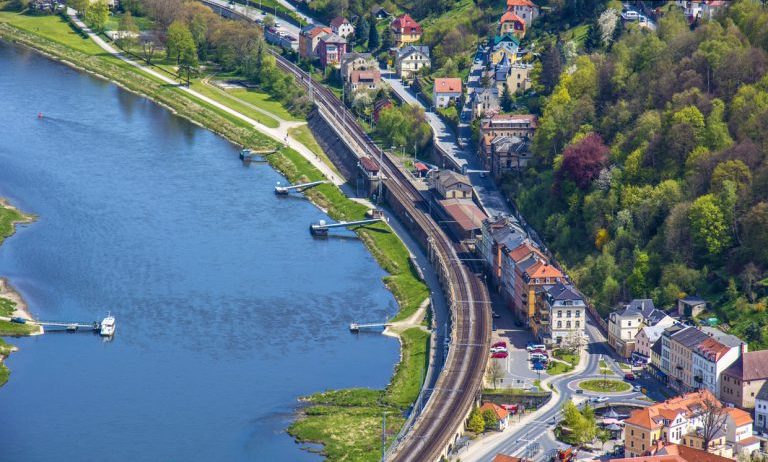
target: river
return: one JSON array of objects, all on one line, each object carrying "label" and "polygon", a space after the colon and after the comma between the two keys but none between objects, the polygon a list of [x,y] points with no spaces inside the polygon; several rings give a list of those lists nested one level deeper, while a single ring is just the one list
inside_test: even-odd
[{"label": "river", "polygon": [[326,389],[355,386],[384,387],[398,358],[398,341],[380,335],[348,333],[348,322],[384,320],[398,309],[382,282],[383,271],[354,235],[317,241],[308,234],[308,223],[328,217],[303,198],[276,198],[273,185],[285,179],[266,165],[241,166],[237,146],[176,116],[147,100],[35,54],[0,42],[0,195],[38,218],[0,246],[0,272],[26,297],[33,315],[42,320],[94,321],[111,312],[117,317],[117,334],[110,343],[91,333],[51,333],[35,338],[11,339],[21,350],[9,357],[10,381],[0,391],[0,461],[318,461],[321,457],[301,449],[284,431],[294,417],[299,396]]}]

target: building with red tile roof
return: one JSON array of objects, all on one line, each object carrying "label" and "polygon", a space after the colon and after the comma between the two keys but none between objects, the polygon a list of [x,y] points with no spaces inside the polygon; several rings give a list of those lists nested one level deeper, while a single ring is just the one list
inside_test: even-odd
[{"label": "building with red tile roof", "polygon": [[344,17],[338,16],[331,21],[330,24],[332,31],[339,36],[345,39],[354,34],[355,29],[353,25]]},{"label": "building with red tile roof", "polygon": [[497,430],[501,431],[507,428],[509,421],[509,412],[502,407],[494,403],[490,402],[484,402],[477,411],[483,414],[489,410],[493,413],[497,420]]},{"label": "building with red tile roof", "polygon": [[523,19],[511,10],[507,10],[501,17],[499,23],[499,35],[511,34],[521,39],[525,34],[527,25]]},{"label": "building with red tile roof", "polygon": [[525,21],[527,27],[530,27],[532,22],[539,14],[539,7],[530,0],[506,0],[507,10],[508,10],[513,12]]},{"label": "building with red tile roof", "polygon": [[395,44],[398,47],[419,41],[421,39],[423,32],[419,23],[414,20],[409,14],[404,14],[394,19],[390,25],[390,28],[394,34]]},{"label": "building with red tile roof", "polygon": [[456,104],[460,101],[462,94],[462,82],[460,78],[437,78],[434,80],[433,103],[436,108],[441,108],[446,107],[453,103]]}]

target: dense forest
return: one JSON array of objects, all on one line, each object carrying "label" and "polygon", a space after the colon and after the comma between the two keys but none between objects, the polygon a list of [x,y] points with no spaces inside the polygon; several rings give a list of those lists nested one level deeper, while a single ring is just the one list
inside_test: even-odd
[{"label": "dense forest", "polygon": [[716,20],[689,25],[677,8],[667,10],[656,32],[630,27],[605,49],[586,55],[553,59],[565,70],[544,103],[534,143],[535,163],[526,172],[505,178],[503,187],[537,228],[580,287],[602,313],[632,297],[651,297],[661,306],[672,306],[678,297],[697,294],[709,299],[711,312],[755,346],[768,339],[765,316],[768,261],[768,66],[768,11],[755,2],[736,2]]}]

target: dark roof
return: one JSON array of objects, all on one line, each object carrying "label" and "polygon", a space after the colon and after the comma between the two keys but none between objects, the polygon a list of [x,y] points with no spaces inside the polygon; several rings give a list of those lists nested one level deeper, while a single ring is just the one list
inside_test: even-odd
[{"label": "dark roof", "polygon": [[768,382],[765,382],[759,391],[756,397],[756,399],[764,400],[768,400]]},{"label": "dark roof", "polygon": [[744,381],[768,379],[768,350],[761,350],[759,351],[749,352],[745,353],[723,372],[731,376],[737,377]]},{"label": "dark roof", "polygon": [[576,291],[574,287],[568,284],[563,284],[562,282],[558,282],[558,283],[548,289],[548,293],[553,300],[582,300],[581,295]]},{"label": "dark roof", "polygon": [[662,352],[662,343],[660,338],[651,346],[651,351],[661,356]]},{"label": "dark roof", "polygon": [[651,326],[653,326],[657,324],[666,317],[669,316],[664,312],[655,308],[646,318],[646,323]]},{"label": "dark roof", "polygon": [[679,300],[685,302],[693,302],[698,303],[702,302],[706,303],[706,300],[701,297],[689,295]]},{"label": "dark roof", "polygon": [[689,326],[671,335],[673,339],[685,347],[692,350],[696,348],[701,343],[710,338],[707,334],[692,326]]},{"label": "dark roof", "polygon": [[467,176],[458,173],[451,170],[439,170],[435,175],[436,182],[440,184],[446,189],[452,186],[459,184],[469,186],[471,189],[472,185]]}]

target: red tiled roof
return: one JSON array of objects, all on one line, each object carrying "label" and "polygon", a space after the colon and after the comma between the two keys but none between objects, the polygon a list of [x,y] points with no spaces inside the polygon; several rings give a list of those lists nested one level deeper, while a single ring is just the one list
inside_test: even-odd
[{"label": "red tiled roof", "polygon": [[748,436],[750,437],[744,438],[742,439],[737,442],[738,445],[743,447],[748,446],[750,446],[754,444],[758,444],[760,441],[757,437],[753,436]]},{"label": "red tiled roof", "polygon": [[434,93],[462,93],[462,82],[460,78],[436,78],[434,82]]},{"label": "red tiled roof", "polygon": [[324,33],[327,34],[332,34],[332,30],[330,28],[317,26],[313,28],[305,34],[311,38],[315,38],[317,36]]},{"label": "red tiled roof", "polygon": [[524,6],[538,8],[531,0],[507,0],[506,5],[507,3],[507,7],[520,6]]},{"label": "red tiled roof", "polygon": [[488,218],[470,199],[446,199],[438,201],[445,211],[456,223],[464,232],[470,232],[481,228],[483,220]]},{"label": "red tiled roof", "polygon": [[501,420],[505,418],[509,415],[508,411],[502,407],[494,403],[490,402],[486,402],[481,405],[479,409],[481,413],[488,409],[492,410],[495,414],[498,420]]},{"label": "red tiled roof", "polygon": [[682,445],[670,445],[665,446],[658,452],[681,457],[688,462],[722,462],[731,461],[733,460],[698,449]]},{"label": "red tiled roof", "polygon": [[549,264],[545,261],[540,260],[529,268],[526,272],[530,278],[562,278],[563,276],[562,272],[555,267]]},{"label": "red tiled roof", "polygon": [[709,339],[705,340],[696,348],[696,352],[705,357],[711,360],[719,361],[722,356],[726,354],[730,351],[730,347],[724,345],[715,339],[710,337]]},{"label": "red tiled roof", "polygon": [[500,24],[502,24],[506,22],[516,22],[520,23],[525,24],[524,20],[517,15],[512,11],[508,9],[502,16],[500,20]]},{"label": "red tiled roof", "polygon": [[493,462],[522,462],[525,460],[520,458],[519,458],[502,454],[497,454],[492,461]]},{"label": "red tiled roof", "polygon": [[395,19],[391,24],[391,28],[392,28],[406,34],[422,34],[422,29],[418,22],[417,22],[407,14],[403,14]]},{"label": "red tiled roof", "polygon": [[420,171],[427,171],[430,169],[424,163],[420,162],[416,162],[414,165],[415,168]]},{"label": "red tiled roof", "polygon": [[708,400],[716,403],[720,403],[711,392],[705,389],[698,392],[689,393],[666,401],[655,404],[646,408],[633,411],[624,423],[647,429],[653,429],[662,427],[662,423],[660,417],[666,419],[671,419],[682,413],[687,414],[693,412],[693,408],[702,406],[704,402]]},{"label": "red tiled roof", "polygon": [[734,422],[734,424],[738,427],[749,424],[753,422],[751,415],[745,411],[737,408],[727,408],[726,411]]},{"label": "red tiled roof", "polygon": [[362,81],[371,81],[375,83],[379,82],[381,78],[379,70],[356,70],[351,73],[351,81],[354,83],[358,83]]},{"label": "red tiled roof", "polygon": [[531,254],[535,254],[544,259],[544,255],[536,248],[530,244],[531,243],[526,242],[508,252],[509,257],[514,261],[517,262],[521,260],[527,256]]}]

